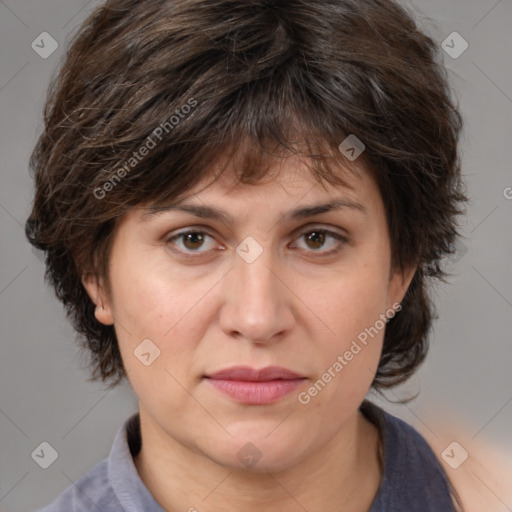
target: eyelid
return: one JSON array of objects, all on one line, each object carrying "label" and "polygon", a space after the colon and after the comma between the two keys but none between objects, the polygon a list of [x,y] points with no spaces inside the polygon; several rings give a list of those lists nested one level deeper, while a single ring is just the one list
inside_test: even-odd
[{"label": "eyelid", "polygon": [[348,239],[349,237],[347,231],[340,227],[336,227],[331,225],[319,223],[308,223],[310,224],[303,225],[293,231],[292,235],[296,238],[302,234],[308,233],[316,230],[321,231],[341,237]]},{"label": "eyelid", "polygon": [[[164,238],[165,243],[168,244],[174,240],[184,236],[190,233],[200,233],[208,236],[214,240],[219,245],[220,245],[217,241],[215,235],[212,234],[207,227],[203,226],[191,226],[167,234]],[[185,254],[191,254],[194,252],[200,253],[206,251],[192,251]],[[177,249],[181,252],[184,253],[181,249]]]},{"label": "eyelid", "polygon": [[317,257],[325,257],[334,255],[341,251],[345,245],[349,244],[350,240],[347,234],[341,234],[333,229],[320,226],[313,226],[307,226],[306,229],[302,228],[299,230],[298,235],[294,237],[293,241],[295,242],[305,235],[314,232],[322,232],[328,237],[335,239],[338,243],[335,248],[328,250],[316,250],[298,249],[304,252],[315,255]]},{"label": "eyelid", "polygon": [[[319,231],[335,239],[342,245],[349,243],[349,239],[348,234],[343,234],[337,231],[332,227],[320,224],[311,223],[300,227],[293,231],[292,236],[292,243],[301,237],[314,231]],[[189,226],[172,232],[166,235],[164,239],[166,244],[170,243],[174,240],[191,233],[201,233],[206,235],[216,241],[218,245],[221,245],[216,239],[216,236],[210,232],[209,227],[197,225],[198,226]],[[197,257],[192,255],[206,254],[211,251],[185,251],[177,248],[172,250],[192,258]],[[328,255],[333,254],[339,251],[342,247],[338,247],[327,251],[317,250],[319,251],[302,249],[304,251],[319,255]],[[215,250],[219,250],[219,246]]]}]

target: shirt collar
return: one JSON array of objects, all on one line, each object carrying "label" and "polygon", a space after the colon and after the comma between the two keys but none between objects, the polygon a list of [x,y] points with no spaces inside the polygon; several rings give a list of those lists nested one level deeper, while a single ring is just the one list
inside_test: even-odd
[{"label": "shirt collar", "polygon": [[[125,421],[116,434],[108,460],[108,477],[114,492],[117,498],[126,512],[166,512],[163,508],[159,505],[141,479],[134,464],[133,458],[140,450],[141,444],[140,418],[139,413],[135,413]],[[389,487],[388,474],[391,462],[392,456],[386,448],[389,443],[389,437],[390,433],[386,426],[385,416],[382,410],[374,404],[365,400],[361,406],[361,412],[378,428],[384,450],[384,468],[382,481],[372,506],[371,511],[376,510],[376,506],[382,499],[383,491]]]},{"label": "shirt collar", "polygon": [[133,458],[139,452],[141,445],[140,422],[139,413],[135,413],[127,419],[117,432],[108,459],[108,478],[115,494],[123,508],[127,512],[139,512],[143,510],[147,512],[166,512],[157,502],[139,476]]}]

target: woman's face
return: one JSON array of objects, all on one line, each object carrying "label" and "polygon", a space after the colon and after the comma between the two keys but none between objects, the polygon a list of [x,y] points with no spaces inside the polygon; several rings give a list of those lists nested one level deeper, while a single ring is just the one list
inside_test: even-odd
[{"label": "woman's face", "polygon": [[[386,313],[390,316],[404,295],[413,273],[390,275],[390,243],[382,199],[374,180],[365,172],[345,175],[348,186],[320,186],[301,161],[290,158],[281,162],[278,177],[260,185],[237,185],[229,172],[203,190],[193,189],[180,204],[149,215],[145,209],[133,209],[122,219],[114,236],[110,264],[111,298],[102,302],[92,281],[84,283],[94,301],[106,308],[97,318],[104,323],[114,323],[123,360],[132,387],[139,398],[140,411],[167,437],[223,466],[240,468],[256,460],[258,470],[275,471],[286,469],[327,444],[354,417],[374,378],[382,348]],[[257,370],[276,365],[297,374],[297,379],[283,380],[284,374],[259,375],[271,382],[249,382],[250,376],[235,373],[212,378],[216,372],[239,365]],[[318,206],[336,202],[332,208]]]}]

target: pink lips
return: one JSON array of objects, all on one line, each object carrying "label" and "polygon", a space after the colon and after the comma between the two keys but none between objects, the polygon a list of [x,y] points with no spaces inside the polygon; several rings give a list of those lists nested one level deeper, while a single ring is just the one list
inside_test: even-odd
[{"label": "pink lips", "polygon": [[235,366],[204,376],[216,389],[223,393],[244,404],[261,405],[273,403],[298,388],[303,382],[305,378],[283,367],[271,366],[264,368],[258,370],[247,366]]}]

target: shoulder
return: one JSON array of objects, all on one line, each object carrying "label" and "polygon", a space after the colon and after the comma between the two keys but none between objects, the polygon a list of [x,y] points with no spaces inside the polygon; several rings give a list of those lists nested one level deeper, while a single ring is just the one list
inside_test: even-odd
[{"label": "shoulder", "polygon": [[408,510],[408,512],[436,512],[440,510],[447,512],[455,512],[452,488],[444,470],[429,445],[419,432],[402,420],[386,412],[373,404],[366,402],[360,410],[378,427],[381,435],[383,450],[383,473],[380,488],[370,512],[378,512],[386,510]]},{"label": "shoulder", "polygon": [[[512,455],[510,448],[507,454],[503,449],[481,435],[477,437],[469,431],[468,423],[454,416],[447,410],[435,412],[428,418],[428,428],[421,429],[421,433],[402,420],[387,413],[372,403],[365,402],[361,409],[374,423],[378,420],[386,451],[386,465],[382,482],[378,497],[378,505],[370,512],[379,512],[383,510],[406,510],[410,511],[444,510],[460,510],[464,512],[503,512],[511,510],[512,500]],[[401,493],[411,493],[410,491],[434,503],[447,493],[458,498],[458,506],[451,504],[446,507],[432,508],[418,504],[417,509],[410,506],[403,508],[393,502],[399,499]],[[433,491],[439,496],[429,496]],[[414,496],[409,496],[408,500],[414,501]]]},{"label": "shoulder", "polygon": [[425,431],[425,438],[438,458],[439,462],[443,466],[462,502],[464,512],[503,512],[511,510],[512,502],[512,454],[509,447],[509,452],[481,434],[477,438],[474,433],[469,432],[469,425],[445,411],[428,420],[436,433]]},{"label": "shoulder", "polygon": [[123,512],[110,484],[108,474],[108,459],[104,459],[95,466],[87,473],[70,485],[51,503],[35,512],[85,512],[103,510],[107,510],[113,512]]}]

